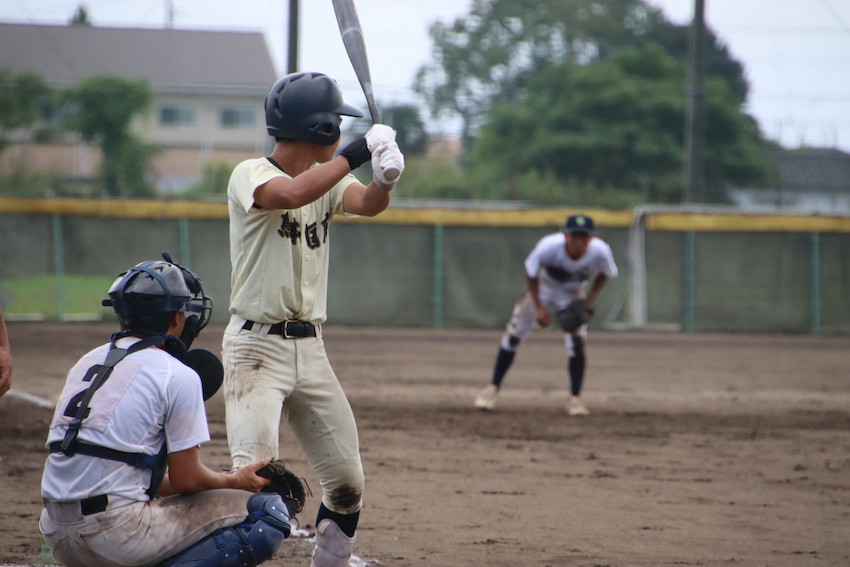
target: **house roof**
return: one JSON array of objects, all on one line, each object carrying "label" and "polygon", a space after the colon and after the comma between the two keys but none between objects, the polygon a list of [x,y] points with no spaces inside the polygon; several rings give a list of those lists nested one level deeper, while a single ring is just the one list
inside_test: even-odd
[{"label": "house roof", "polygon": [[198,89],[267,91],[277,76],[264,36],[259,32],[229,32],[170,29],[112,28],[85,26],[61,26],[0,23],[0,67],[19,73],[28,71],[38,73],[48,84],[69,85],[91,75],[111,74],[132,78],[146,78],[154,90],[194,90]]},{"label": "house roof", "polygon": [[773,152],[771,157],[779,169],[782,187],[803,191],[829,191],[846,192],[850,191],[850,154],[834,149],[816,149],[812,148],[789,151],[781,151]]}]

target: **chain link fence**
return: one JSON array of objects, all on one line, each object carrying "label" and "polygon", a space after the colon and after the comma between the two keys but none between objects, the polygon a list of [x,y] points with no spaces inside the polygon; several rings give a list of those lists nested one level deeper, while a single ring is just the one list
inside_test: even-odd
[{"label": "chain link fence", "polygon": [[[559,230],[568,215],[580,211],[595,217],[599,236],[611,245],[621,275],[602,290],[591,328],[659,329],[712,332],[850,333],[850,217],[789,216],[710,210],[644,209],[624,211],[513,208],[505,206],[417,207],[401,202],[374,219],[336,219],[330,232],[332,245],[329,290],[329,324],[367,326],[499,328],[505,324],[524,286],[523,261],[540,237]],[[7,319],[112,319],[111,309],[99,305],[116,274],[141,261],[160,258],[163,250],[198,273],[215,302],[214,320],[227,320],[230,285],[227,208],[224,203],[39,199],[0,199],[0,301]]]}]

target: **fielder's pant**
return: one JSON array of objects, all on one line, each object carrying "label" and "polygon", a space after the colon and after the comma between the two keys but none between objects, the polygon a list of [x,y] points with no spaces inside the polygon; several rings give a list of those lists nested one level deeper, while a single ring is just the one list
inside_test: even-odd
[{"label": "fielder's pant", "polygon": [[66,502],[46,501],[40,519],[39,528],[48,547],[57,561],[67,567],[136,567],[152,565],[163,561],[194,544],[219,528],[234,526],[244,521],[247,514],[247,502],[252,494],[241,490],[218,489],[189,495],[179,495],[147,502],[136,502],[89,515],[82,515],[80,501]]},{"label": "fielder's pant", "polygon": [[233,315],[223,337],[224,389],[227,434],[233,465],[237,468],[264,458],[278,456],[280,419],[281,415],[318,476],[323,492],[322,502],[329,510],[348,515],[360,510],[364,479],[359,449],[359,440],[355,420],[349,403],[328,360],[321,337],[289,339],[263,332],[267,326],[256,326],[251,330],[242,329],[245,319]]},{"label": "fielder's pant", "polygon": [[[536,308],[530,292],[526,291],[514,306],[511,317],[501,338],[500,344],[501,348],[512,352],[517,350],[530,336],[536,325]],[[544,296],[540,298],[544,305],[550,308],[561,309],[573,300],[581,298],[581,294],[573,297],[564,297],[558,304]],[[575,356],[573,335],[565,332],[565,346],[569,358]],[[574,334],[583,338],[587,338],[587,326],[585,323]]]}]

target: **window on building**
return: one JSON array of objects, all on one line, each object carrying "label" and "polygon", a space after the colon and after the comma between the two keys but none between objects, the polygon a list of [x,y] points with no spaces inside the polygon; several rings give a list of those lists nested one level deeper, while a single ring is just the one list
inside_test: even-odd
[{"label": "window on building", "polygon": [[189,126],[195,124],[195,110],[193,106],[186,104],[171,104],[159,106],[159,121],[161,125],[168,126]]},{"label": "window on building", "polygon": [[245,128],[255,126],[256,112],[254,108],[246,107],[230,106],[232,107],[222,107],[220,111],[220,123],[223,128]]}]

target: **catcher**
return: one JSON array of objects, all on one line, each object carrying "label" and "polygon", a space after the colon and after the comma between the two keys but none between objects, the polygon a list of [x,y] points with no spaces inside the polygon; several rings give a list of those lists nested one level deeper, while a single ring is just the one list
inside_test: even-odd
[{"label": "catcher", "polygon": [[[618,272],[609,244],[594,236],[594,223],[591,217],[579,214],[569,217],[562,232],[551,234],[541,239],[526,259],[524,265],[527,284],[526,291],[514,307],[511,318],[502,337],[490,384],[475,398],[474,407],[484,410],[493,410],[503,380],[514,359],[517,350],[531,334],[535,322],[542,327],[548,327],[552,321],[549,309],[556,309],[555,316],[565,335],[571,391],[566,407],[570,416],[586,416],[590,413],[580,398],[586,367],[586,354],[587,324],[594,312],[594,302],[608,280],[617,276]],[[591,277],[593,282],[586,296],[584,289]]]},{"label": "catcher", "polygon": [[214,471],[201,464],[199,445],[209,439],[204,403],[222,385],[222,363],[209,351],[188,348],[209,320],[213,305],[197,275],[163,255],[164,261],[142,262],[118,276],[103,304],[113,306],[122,328],[108,342],[84,355],[68,374],[47,438],[48,456],[42,478],[44,505],[38,526],[48,547],[59,562],[68,567],[156,566],[161,567],[212,566],[237,565],[252,567],[272,557],[290,532],[290,518],[304,501],[300,481],[291,489],[275,485],[294,501],[291,511],[278,494],[268,493],[275,466],[267,459],[252,463],[231,474]]}]

